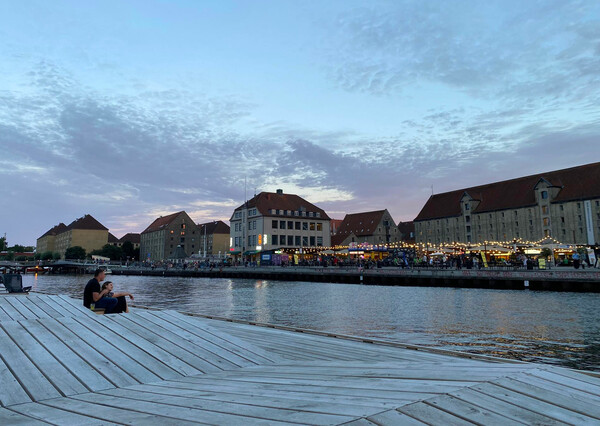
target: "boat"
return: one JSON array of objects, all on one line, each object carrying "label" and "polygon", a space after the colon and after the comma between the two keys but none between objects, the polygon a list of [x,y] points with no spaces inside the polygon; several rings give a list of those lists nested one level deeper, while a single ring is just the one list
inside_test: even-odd
[{"label": "boat", "polygon": [[40,266],[37,266],[33,267],[29,267],[25,268],[25,273],[43,274],[44,273],[48,272],[48,268],[45,268]]}]

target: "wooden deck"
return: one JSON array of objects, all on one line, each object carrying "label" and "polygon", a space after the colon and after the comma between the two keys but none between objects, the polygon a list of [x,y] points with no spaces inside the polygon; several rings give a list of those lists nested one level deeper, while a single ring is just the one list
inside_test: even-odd
[{"label": "wooden deck", "polygon": [[184,315],[173,311],[133,309],[131,314],[98,316],[81,306],[80,301],[62,296],[33,294],[17,296],[0,295],[0,424],[199,424],[349,424],[353,425],[418,424],[600,424],[600,380],[597,376],[551,366],[513,362],[484,357],[466,357],[415,347],[330,337],[323,333],[297,332]]}]

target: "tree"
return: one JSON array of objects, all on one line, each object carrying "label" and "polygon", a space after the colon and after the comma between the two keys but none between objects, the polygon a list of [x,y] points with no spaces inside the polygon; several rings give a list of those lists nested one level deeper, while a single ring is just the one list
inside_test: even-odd
[{"label": "tree", "polygon": [[122,249],[124,258],[125,258],[129,257],[132,261],[133,259],[135,254],[135,250],[133,244],[129,241],[125,241],[122,246]]},{"label": "tree", "polygon": [[27,256],[21,255],[22,256],[17,256],[15,257],[15,261],[26,261],[28,260]]},{"label": "tree", "polygon": [[34,249],[34,247],[30,246],[25,246],[17,244],[11,247],[8,247],[7,251],[20,252],[32,252]]},{"label": "tree", "polygon": [[68,248],[65,253],[65,259],[79,260],[84,259],[85,259],[86,255],[86,251],[83,247],[79,246],[74,246]]},{"label": "tree", "polygon": [[2,251],[6,250],[7,245],[6,244],[6,238],[4,237],[0,237],[0,251]]},{"label": "tree", "polygon": [[52,259],[55,260],[60,260],[61,258],[61,256],[59,252],[53,252],[52,255]]},{"label": "tree", "polygon": [[106,257],[112,260],[119,260],[123,257],[123,252],[121,248],[110,244],[106,244],[100,249],[95,250],[90,253],[90,256],[95,255]]},{"label": "tree", "polygon": [[34,260],[39,261],[37,260],[41,260],[41,253],[36,253],[34,256]]},{"label": "tree", "polygon": [[134,260],[140,260],[140,248],[138,247],[134,249],[134,254],[133,256]]},{"label": "tree", "polygon": [[42,253],[41,254],[41,260],[51,260],[53,257],[53,253],[50,251],[46,251]]}]

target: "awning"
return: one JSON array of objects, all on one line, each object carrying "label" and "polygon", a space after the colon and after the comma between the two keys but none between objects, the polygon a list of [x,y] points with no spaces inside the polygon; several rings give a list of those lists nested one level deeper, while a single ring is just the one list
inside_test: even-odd
[{"label": "awning", "polygon": [[252,250],[251,251],[247,251],[243,253],[244,256],[248,255],[252,255],[260,253],[260,251]]},{"label": "awning", "polygon": [[241,251],[237,250],[238,251],[233,251],[227,252],[231,255],[237,255],[241,253]]}]

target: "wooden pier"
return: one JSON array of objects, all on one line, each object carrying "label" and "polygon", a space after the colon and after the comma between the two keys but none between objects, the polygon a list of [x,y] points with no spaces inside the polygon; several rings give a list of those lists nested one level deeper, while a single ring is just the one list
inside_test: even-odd
[{"label": "wooden pier", "polygon": [[134,308],[130,314],[99,316],[84,308],[79,301],[68,297],[32,293],[27,296],[0,295],[0,424],[228,424],[347,424],[361,426],[375,425],[470,424],[500,425],[523,424],[600,424],[600,378],[596,375],[562,368],[383,342],[367,339],[273,326],[261,326],[181,314],[172,310],[150,310]]}]

